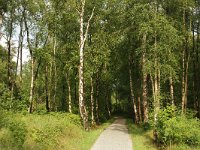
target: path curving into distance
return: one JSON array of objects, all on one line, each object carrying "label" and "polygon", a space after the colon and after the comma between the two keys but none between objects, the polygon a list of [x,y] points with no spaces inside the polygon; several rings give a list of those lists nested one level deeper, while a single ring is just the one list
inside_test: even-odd
[{"label": "path curving into distance", "polygon": [[122,118],[117,118],[114,122],[114,123],[110,125],[107,129],[105,129],[95,143],[91,149],[92,150],[131,150],[133,149],[132,145],[132,141],[130,135],[128,134],[128,130],[126,124],[126,119]]}]

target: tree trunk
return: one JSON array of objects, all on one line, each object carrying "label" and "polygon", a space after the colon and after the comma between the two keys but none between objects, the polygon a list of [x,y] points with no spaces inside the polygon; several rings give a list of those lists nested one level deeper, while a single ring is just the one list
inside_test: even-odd
[{"label": "tree trunk", "polygon": [[20,46],[18,46],[17,55],[17,61],[16,59],[17,63],[16,61],[15,75],[15,81],[17,78],[18,70],[19,62],[20,48]]},{"label": "tree trunk", "polygon": [[[154,121],[156,125],[157,121],[157,117],[159,112],[160,107],[159,96],[159,91],[158,78],[157,69],[155,69],[154,78]],[[157,66],[157,62],[155,59],[155,66]]]},{"label": "tree trunk", "polygon": [[143,107],[144,119],[144,123],[147,123],[148,121],[148,117],[149,119],[148,114],[148,108],[147,93],[147,76],[145,73],[143,76],[142,92]]},{"label": "tree trunk", "polygon": [[146,34],[144,34],[143,39],[143,48],[142,63],[142,101],[143,107],[144,123],[147,123],[148,121],[148,117],[149,119],[148,114],[148,108],[147,93],[147,75],[144,69],[144,68],[146,61],[146,53],[145,55],[146,51],[145,53],[146,49]]},{"label": "tree trunk", "polygon": [[108,84],[106,88],[107,90],[106,89],[105,99],[106,103],[106,107],[108,114],[109,118],[111,118],[110,104],[109,99],[109,93],[108,88],[109,90]]},{"label": "tree trunk", "polygon": [[10,90],[11,92],[12,90],[12,83],[11,79],[12,81],[11,74],[11,50],[12,48],[11,43],[13,32],[13,10],[11,10],[11,14],[10,18],[11,16],[10,27],[9,31],[8,44],[8,54],[7,58],[8,56],[7,60],[7,64],[8,68],[7,69],[8,82],[8,86]]},{"label": "tree trunk", "polygon": [[109,95],[107,93],[106,98],[106,105],[109,118],[111,118],[111,112],[109,104]]},{"label": "tree trunk", "polygon": [[188,90],[188,71],[189,65],[189,61],[187,61],[186,66],[186,74],[185,78],[186,76],[185,81],[185,109],[184,107],[186,113],[187,108],[187,104]]},{"label": "tree trunk", "polygon": [[171,103],[173,107],[174,105],[174,88],[173,83],[172,74],[170,73],[169,81],[170,85],[170,91]]},{"label": "tree trunk", "polygon": [[182,57],[182,89],[181,87],[182,91],[182,115],[184,113],[185,109],[185,50],[183,50]]},{"label": "tree trunk", "polygon": [[183,31],[185,35],[185,42],[182,55],[182,114],[186,113],[187,106],[187,102],[188,86],[188,77],[189,61],[189,57],[190,57],[188,49],[188,35],[186,35],[187,31],[186,26],[186,11],[184,8],[183,13]]},{"label": "tree trunk", "polygon": [[74,87],[75,85],[74,92],[74,97],[75,101],[78,101],[77,96],[77,80],[75,78]]},{"label": "tree trunk", "polygon": [[90,77],[91,89],[91,95],[90,93],[91,97],[91,117],[92,125],[95,125],[94,110],[94,97],[93,93],[94,95],[94,90],[93,79],[94,78]]},{"label": "tree trunk", "polygon": [[160,83],[161,78],[161,74],[160,69],[159,67],[157,71],[158,74],[157,75],[158,89],[158,96],[160,96],[160,95],[161,90],[160,92],[161,87],[161,83],[160,85],[161,81]]},{"label": "tree trunk", "polygon": [[23,66],[23,62],[22,64],[23,58],[23,51],[22,53],[23,49],[23,35],[22,37],[21,43],[20,46],[21,44],[20,49],[20,83],[22,83],[23,79],[22,81],[22,77],[23,69],[22,71]]},{"label": "tree trunk", "polygon": [[[116,109],[118,109],[118,104],[119,106],[118,102],[118,99],[117,90],[115,90],[115,97],[116,105]],[[116,86],[116,88],[117,88],[117,87]]]},{"label": "tree trunk", "polygon": [[31,58],[31,84],[30,91],[29,104],[30,102],[29,109],[29,113],[32,113],[33,109],[33,104],[34,90],[34,59],[32,55]]},{"label": "tree trunk", "polygon": [[[19,41],[18,45],[17,58],[16,71],[15,80],[17,78],[17,74],[18,70],[19,62],[20,61],[20,74],[19,72],[20,76],[20,84],[22,81],[22,55],[23,41],[23,16],[20,21],[20,28]],[[20,60],[19,59],[20,57]]]},{"label": "tree trunk", "polygon": [[51,91],[52,93],[52,67],[53,69],[52,65],[53,67],[52,62],[50,62],[49,75],[49,93],[48,91],[49,103],[50,111],[54,110],[53,109],[53,105],[52,96]]},{"label": "tree trunk", "polygon": [[197,66],[196,64],[197,72],[196,78],[197,86],[197,95],[196,99],[197,107],[198,116],[200,119],[200,79],[199,78],[200,70],[199,55],[199,42],[200,44],[199,31],[200,24],[198,21],[197,30],[197,40],[196,44],[197,42],[196,47],[196,62]]},{"label": "tree trunk", "polygon": [[134,97],[133,87],[132,72],[131,68],[132,66],[132,60],[130,55],[129,58],[129,77],[130,91],[131,98],[133,105],[134,116],[135,115],[134,117],[136,125],[137,124],[139,123],[138,112],[137,113],[136,103]]},{"label": "tree trunk", "polygon": [[84,87],[83,82],[84,84],[83,71],[83,67],[84,63],[83,65],[84,59],[83,61],[84,57],[83,55],[84,45],[84,38],[83,27],[84,29],[83,25],[84,9],[85,1],[81,1],[82,3],[82,11],[80,15],[80,49],[79,53],[80,57],[79,72],[79,109],[81,117],[83,121],[83,125],[86,130],[88,129],[88,116],[85,105],[84,98],[84,89],[83,89]]},{"label": "tree trunk", "polygon": [[34,63],[35,65],[35,60],[33,55],[33,51],[31,46],[29,34],[29,30],[26,18],[25,10],[23,14],[24,16],[24,20],[27,36],[27,41],[29,50],[31,57],[31,84],[30,89],[29,104],[30,102],[29,107],[29,113],[32,113],[33,109],[33,105],[34,89],[34,70],[35,66]]},{"label": "tree trunk", "polygon": [[185,93],[185,96],[184,94],[185,99],[184,106],[184,112],[186,113],[187,108],[187,104],[188,90],[188,78],[189,64],[189,59],[190,55],[188,51],[188,40],[186,40],[186,62],[185,66],[186,64],[185,69],[185,91],[184,89]]},{"label": "tree trunk", "polygon": [[[198,87],[197,89],[198,85],[197,72],[198,67],[197,69],[197,65],[198,65],[197,61],[198,57],[196,60],[196,55],[198,55],[197,51],[196,50],[195,32],[194,21],[192,24],[193,29],[192,30],[193,35],[192,33],[192,35],[193,39],[192,37],[193,43],[193,87],[194,103],[194,108],[198,113],[198,108],[197,110],[198,104],[198,97],[197,99],[198,95]],[[197,31],[198,33],[198,28]]]},{"label": "tree trunk", "polygon": [[83,120],[83,124],[85,129],[88,130],[88,116],[85,105],[84,96],[84,89],[83,89],[84,87],[83,82],[84,84],[83,73],[83,46],[81,46],[80,49],[80,57],[79,72],[79,108],[81,117]]},{"label": "tree trunk", "polygon": [[53,107],[52,105],[53,109],[54,110],[55,110],[56,104],[56,99],[57,85],[57,72],[56,61],[56,57],[55,59],[56,55],[56,45],[57,47],[56,36],[55,38],[53,50],[54,58],[54,64],[53,62],[54,66],[54,88],[53,103]]},{"label": "tree trunk", "polygon": [[90,24],[90,20],[91,20],[93,16],[94,8],[91,15],[88,21],[85,33],[84,32],[84,22],[85,4],[85,0],[81,0],[81,11],[79,12],[80,18],[80,35],[79,52],[79,84],[79,109],[81,117],[83,121],[83,125],[86,131],[87,129],[88,131],[88,114],[85,106],[84,95],[84,78],[83,74],[84,62],[84,50],[85,42],[87,38],[89,26]]},{"label": "tree trunk", "polygon": [[48,85],[49,87],[48,82],[48,67],[46,64],[45,71],[45,88],[46,102],[46,110],[48,113],[50,109],[49,106],[49,100],[48,93],[49,95],[48,90]]},{"label": "tree trunk", "polygon": [[71,92],[71,88],[69,75],[66,75],[67,77],[68,93],[68,109],[71,114],[72,112],[72,103]]},{"label": "tree trunk", "polygon": [[[154,130],[154,139],[156,142],[158,138],[158,134],[156,128],[158,118],[158,114],[160,109],[160,67],[159,69],[157,54],[155,54],[154,67],[154,79],[151,79],[155,82],[153,83],[154,87],[153,89],[154,91],[154,103],[153,101],[154,105],[154,127],[155,125]],[[154,44],[155,48],[155,52],[157,49],[157,35],[155,32],[155,40]]]},{"label": "tree trunk", "polygon": [[99,99],[98,101],[99,97],[99,76],[97,72],[96,79],[96,102],[95,100],[96,108],[95,106],[96,112],[96,123],[99,124]]},{"label": "tree trunk", "polygon": [[140,96],[138,96],[138,109],[140,121],[141,124],[142,122],[142,118],[141,105]]},{"label": "tree trunk", "polygon": [[155,66],[154,79],[152,79],[152,87],[154,91],[153,90],[154,103],[153,101],[154,105],[154,129],[153,136],[154,134],[154,139],[156,142],[158,138],[158,134],[156,128],[158,117],[159,112],[160,108],[160,102],[159,98],[160,100],[159,96],[160,92],[159,94],[160,89],[159,91],[158,78],[158,74],[157,63],[157,59],[155,59]]}]

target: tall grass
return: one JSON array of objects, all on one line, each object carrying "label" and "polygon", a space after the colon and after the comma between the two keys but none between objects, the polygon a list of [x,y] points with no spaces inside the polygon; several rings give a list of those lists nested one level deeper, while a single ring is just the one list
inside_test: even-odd
[{"label": "tall grass", "polygon": [[153,143],[153,132],[151,130],[147,131],[146,131],[142,128],[133,124],[133,121],[129,119],[128,121],[127,119],[127,121],[129,132],[131,135],[133,143],[133,149],[136,150],[157,150],[156,146]]},{"label": "tall grass", "polygon": [[63,149],[70,150],[89,150],[92,145],[101,133],[110,123],[107,123],[90,130],[90,132],[84,131],[80,122],[80,119],[78,115],[71,114],[67,113],[60,113],[38,114],[22,114],[18,113],[16,114],[9,112],[1,112],[0,119],[0,149],[7,150],[56,150],[65,150]]}]

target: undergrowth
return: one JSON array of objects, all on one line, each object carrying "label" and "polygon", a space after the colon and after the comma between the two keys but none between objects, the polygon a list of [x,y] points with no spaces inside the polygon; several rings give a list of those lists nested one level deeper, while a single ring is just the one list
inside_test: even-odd
[{"label": "undergrowth", "polygon": [[128,120],[127,121],[129,132],[131,135],[133,143],[133,149],[136,150],[155,150],[157,149],[155,145],[153,143],[153,131],[151,130],[146,130],[141,127],[138,126],[132,123],[134,122],[130,119]]},{"label": "undergrowth", "polygon": [[61,150],[65,149],[70,150],[85,150],[90,149],[92,145],[98,137],[103,130],[110,124],[110,122],[100,125],[102,126],[97,126],[93,129],[90,129],[90,133],[83,130],[80,120],[80,117],[77,115],[66,113],[59,113],[37,114],[29,114],[23,113],[25,114],[7,112],[5,111],[1,111],[0,116],[0,149],[7,150],[56,150]]},{"label": "undergrowth", "polygon": [[[165,150],[199,150],[200,148],[200,123],[198,118],[195,118],[195,113],[188,110],[186,114],[181,114],[181,110],[173,106],[169,106],[161,110],[158,116],[158,120],[156,125],[155,127],[151,118],[150,119],[149,124],[139,125],[138,126],[134,124],[132,120],[128,120],[127,124],[128,124],[129,131],[132,136],[134,150],[152,150],[156,149]],[[157,139],[155,143],[153,136],[153,132],[154,128],[157,133]]]}]

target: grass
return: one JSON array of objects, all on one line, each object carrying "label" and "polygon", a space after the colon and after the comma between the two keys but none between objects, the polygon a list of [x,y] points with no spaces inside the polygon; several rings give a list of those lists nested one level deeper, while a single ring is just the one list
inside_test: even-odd
[{"label": "grass", "polygon": [[36,150],[34,149],[41,150],[61,150],[65,149],[70,150],[89,150],[95,141],[106,127],[111,124],[112,121],[108,121],[108,122],[96,127],[92,129],[88,132],[84,131],[80,122],[80,119],[78,115],[71,114],[67,113],[60,113],[38,114],[22,114],[18,113],[4,112],[4,116],[0,114],[0,149],[7,150],[19,150],[17,149],[24,150]]},{"label": "grass", "polygon": [[99,126],[97,126],[89,132],[83,132],[82,137],[84,137],[84,139],[80,141],[80,142],[79,146],[78,144],[76,150],[89,150],[96,140],[100,135],[113,121],[113,119],[112,119],[106,123],[103,124]]},{"label": "grass", "polygon": [[157,150],[156,146],[153,143],[153,132],[152,130],[146,131],[140,127],[139,127],[134,124],[133,124],[132,120],[128,119],[130,120],[127,120],[127,121],[129,132],[131,135],[133,143],[133,149],[136,150]]},{"label": "grass", "polygon": [[170,147],[167,147],[166,150],[200,150],[200,147],[192,147],[185,144],[180,144],[178,145],[174,145]]}]

